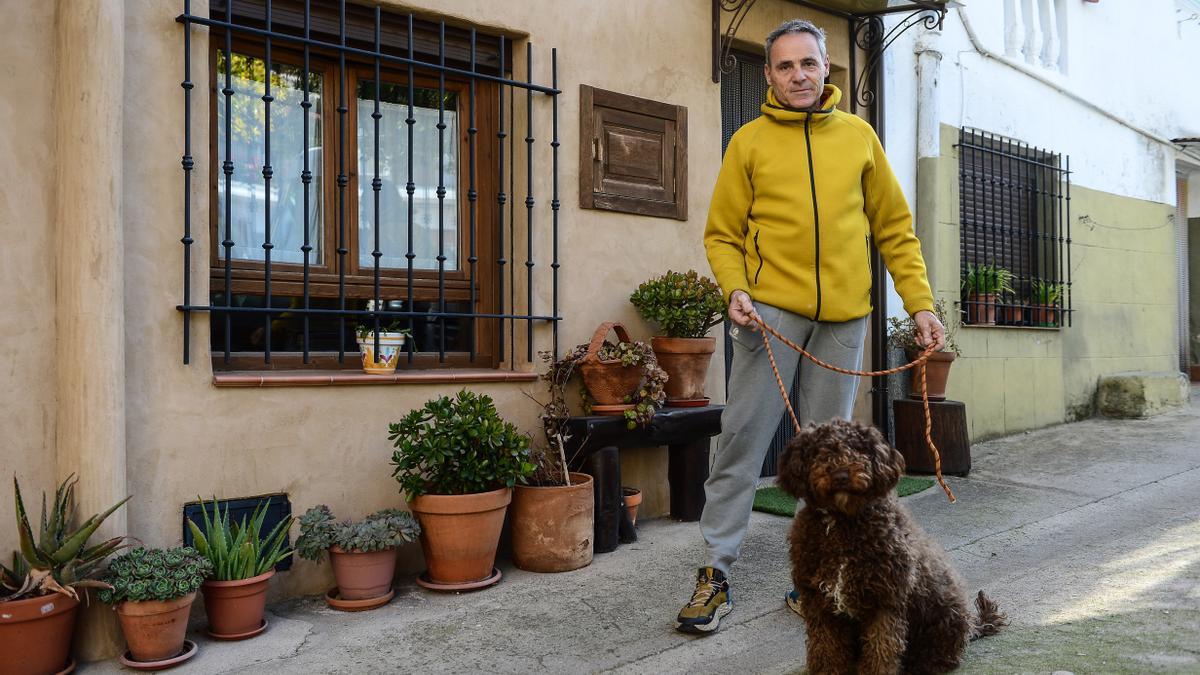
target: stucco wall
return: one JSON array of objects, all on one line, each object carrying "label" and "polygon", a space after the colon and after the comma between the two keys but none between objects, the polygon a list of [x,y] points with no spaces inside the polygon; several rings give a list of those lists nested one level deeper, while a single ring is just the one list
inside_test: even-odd
[{"label": "stucco wall", "polygon": [[[4,410],[4,442],[0,447],[0,496],[0,555],[6,556],[18,545],[10,480],[15,473],[21,481],[28,507],[37,510],[42,489],[52,492],[60,476],[56,467],[55,432],[55,383],[57,368],[54,339],[55,315],[54,231],[55,203],[55,117],[53,103],[55,68],[55,3],[17,3],[4,9],[4,39],[0,41],[0,81],[4,81],[4,93],[0,98],[0,198],[0,240],[7,243],[0,248],[0,359],[4,373],[0,395],[0,410]],[[65,367],[86,368],[83,361]]]},{"label": "stucco wall", "polygon": [[[949,398],[966,402],[970,436],[975,441],[1090,415],[1099,376],[1126,370],[1173,370],[1175,366],[1175,263],[1173,209],[1170,205],[1112,194],[1072,183],[1070,194],[1072,325],[1055,330],[1002,327],[962,326],[956,336],[963,355],[954,362],[947,393]],[[936,223],[923,222],[919,232],[932,265],[941,271],[933,279],[935,294],[952,306],[959,300],[959,206],[957,128],[942,125],[942,157],[920,160],[918,183],[924,212],[937,213]]]}]

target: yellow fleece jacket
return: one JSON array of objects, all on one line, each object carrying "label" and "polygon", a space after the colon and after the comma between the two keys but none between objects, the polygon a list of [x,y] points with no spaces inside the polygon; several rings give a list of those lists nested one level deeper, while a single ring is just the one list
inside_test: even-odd
[{"label": "yellow fleece jacket", "polygon": [[909,314],[934,308],[919,241],[914,234],[911,213],[874,130],[863,119],[835,109],[842,92],[832,85],[825,85],[821,111],[799,111],[781,106],[770,91],[760,117],[738,129],[728,145],[711,202],[704,239],[709,264],[727,299],[734,290],[744,290],[754,299],[820,321],[843,322],[870,314],[871,264],[870,243],[873,238]]}]

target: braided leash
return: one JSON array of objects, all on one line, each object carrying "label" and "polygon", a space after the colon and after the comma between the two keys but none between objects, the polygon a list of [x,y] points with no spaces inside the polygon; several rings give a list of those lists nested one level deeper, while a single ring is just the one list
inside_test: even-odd
[{"label": "braided leash", "polygon": [[[846,369],[822,361],[769,326],[758,316],[754,315],[754,320],[763,329],[760,334],[782,397],[797,432],[801,432],[801,426],[792,406],[781,376],[778,369],[767,333],[769,333],[819,366],[845,375],[875,377],[893,374],[904,371],[925,363],[933,351],[933,345],[928,346],[913,362],[894,368],[878,371],[861,371]],[[942,476],[940,454],[932,439],[932,422],[928,397],[925,368],[919,368],[919,372],[925,421],[925,438],[933,456],[936,479],[952,504],[957,500]]]}]

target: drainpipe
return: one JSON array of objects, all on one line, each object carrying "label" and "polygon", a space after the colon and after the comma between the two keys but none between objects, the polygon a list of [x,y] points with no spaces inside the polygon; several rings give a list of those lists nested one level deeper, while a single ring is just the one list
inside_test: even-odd
[{"label": "drainpipe", "polygon": [[938,178],[935,164],[940,155],[940,129],[941,121],[938,86],[942,57],[939,47],[941,30],[930,30],[919,34],[914,51],[917,57],[917,88],[916,201],[915,218],[917,235],[922,241],[930,285],[936,299],[939,287],[938,280],[950,276],[957,276],[957,265],[954,260],[945,260],[950,256],[937,256],[938,251],[956,251],[958,246],[938,246]]}]

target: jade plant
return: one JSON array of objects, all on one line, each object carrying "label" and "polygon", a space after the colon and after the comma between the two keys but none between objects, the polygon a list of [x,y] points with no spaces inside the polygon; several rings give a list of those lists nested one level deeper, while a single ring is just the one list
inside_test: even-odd
[{"label": "jade plant", "polygon": [[220,581],[240,580],[249,579],[265,573],[293,553],[284,547],[284,541],[294,518],[290,517],[282,520],[264,537],[262,529],[270,499],[260,502],[248,521],[244,516],[240,521],[233,522],[228,505],[223,512],[220,505],[214,496],[211,508],[214,514],[210,516],[208,507],[202,506],[203,530],[190,518],[187,524],[191,531],[196,549],[210,560],[214,568],[213,579]]},{"label": "jade plant", "polygon": [[37,535],[29,521],[17,478],[13,480],[20,552],[13,552],[11,568],[0,563],[0,601],[60,593],[78,600],[77,587],[105,588],[106,584],[92,578],[107,557],[122,547],[125,536],[115,537],[89,547],[88,540],[104,520],[131,498],[126,497],[102,513],[90,517],[74,529],[74,491],[77,480],[73,474],[60,484],[56,491],[52,507],[48,511],[46,497],[43,491],[41,515]]},{"label": "jade plant", "polygon": [[116,604],[127,601],[165,601],[181,598],[197,591],[214,570],[211,561],[194,548],[149,549],[138,547],[112,559],[104,578],[109,587],[98,592],[100,600],[108,604]]},{"label": "jade plant", "polygon": [[490,397],[463,389],[454,397],[444,396],[427,401],[422,407],[410,411],[398,422],[389,424],[389,439],[395,447],[391,461],[394,466],[392,475],[410,500],[426,494],[453,495],[481,493],[503,488],[511,488],[518,482],[524,483],[536,468],[530,460],[530,438],[501,417]]},{"label": "jade plant", "polygon": [[416,541],[420,533],[420,526],[410,512],[394,509],[382,509],[357,522],[350,520],[337,521],[327,505],[319,505],[309,509],[299,518],[300,534],[296,541],[295,550],[302,557],[309,560],[319,561],[330,548],[335,545],[346,551],[369,553],[395,548],[405,543]]},{"label": "jade plant", "polygon": [[630,301],[646,320],[657,325],[666,337],[677,338],[695,338],[704,337],[710,328],[720,324],[726,316],[726,306],[722,292],[716,283],[692,270],[682,273],[669,270],[665,275],[653,278],[641,284],[630,297]]}]

